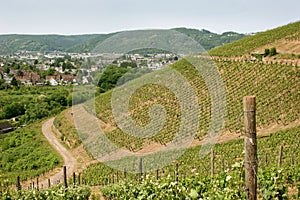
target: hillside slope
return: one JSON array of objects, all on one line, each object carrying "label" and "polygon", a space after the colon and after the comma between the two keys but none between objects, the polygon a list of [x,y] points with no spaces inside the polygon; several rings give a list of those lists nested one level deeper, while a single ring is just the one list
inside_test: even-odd
[{"label": "hillside slope", "polygon": [[[226,118],[224,126],[223,133],[230,134],[241,133],[243,125],[241,118],[243,97],[247,95],[255,95],[257,98],[257,121],[258,129],[264,129],[279,124],[283,126],[287,125],[300,118],[300,106],[299,102],[300,96],[300,90],[299,79],[300,70],[298,66],[285,63],[267,63],[256,61],[234,61],[234,60],[218,58],[214,60],[223,80],[226,91]],[[129,105],[129,110],[130,116],[138,126],[144,127],[152,121],[148,111],[155,104],[161,105],[165,108],[166,114],[166,119],[163,128],[156,134],[146,139],[142,139],[126,133],[120,128],[113,116],[111,99],[112,95],[112,90],[95,98],[95,107],[96,115],[102,122],[101,126],[108,139],[114,142],[118,147],[122,147],[132,151],[139,151],[150,144],[166,145],[172,140],[180,128],[181,120],[182,115],[180,111],[180,105],[175,94],[167,88],[162,85],[152,84],[148,84],[137,89],[131,97]],[[197,96],[201,115],[197,132],[195,138],[201,140],[207,133],[209,127],[211,114],[211,101],[209,91],[201,74],[186,60],[182,59],[169,67],[180,73],[188,82],[192,87]],[[274,38],[282,38],[282,28],[271,30]],[[85,106],[88,111],[92,112],[93,101],[88,101]],[[294,33],[299,23],[287,25]],[[161,75],[159,70],[149,75],[155,77]],[[244,53],[249,51],[249,45],[245,45]],[[259,33],[263,35],[270,35],[270,30],[265,33]],[[143,78],[132,81],[135,82],[143,81]],[[118,87],[116,91],[124,89],[123,87]],[[239,41],[238,44],[244,44]]]},{"label": "hillside slope", "polygon": [[[102,42],[116,33],[112,33],[108,34],[102,34],[80,35],[73,35],[69,36],[59,35],[0,35],[0,54],[10,54],[15,52],[19,50],[38,51],[42,52],[45,51],[54,51],[54,50],[70,52],[77,52],[81,53],[86,52],[91,52],[98,44]],[[175,30],[187,35],[194,39],[198,42],[207,50],[234,41],[243,37],[246,35],[230,32],[219,34],[214,33],[204,30],[200,31],[195,29],[178,28],[173,30]]]},{"label": "hillside slope", "polygon": [[[248,37],[242,39],[208,51],[211,56],[241,56],[253,53],[259,51],[263,53],[264,51],[264,47],[277,47],[277,43],[281,43],[284,41],[280,46],[279,50],[283,50],[284,48],[289,49],[290,43],[292,47],[293,46],[299,46],[300,36],[300,21],[298,21],[287,25],[270,30],[256,34],[252,36]],[[288,52],[296,54],[300,54],[300,49],[298,48],[291,51],[284,51],[279,53],[286,53]]]},{"label": "hillside slope", "polygon": [[[253,95],[257,96],[257,119],[258,127],[261,128],[275,124],[287,124],[299,118],[300,108],[299,100],[300,94],[299,75],[300,71],[298,67],[281,64],[263,64],[259,62],[237,62],[233,61],[215,60],[226,87],[227,103],[226,109],[227,113],[224,131],[239,132],[242,128],[242,122],[239,117],[242,112],[242,100],[245,95]],[[165,107],[167,114],[166,122],[162,130],[157,134],[147,140],[143,140],[127,134],[120,130],[113,116],[111,108],[111,91],[95,98],[96,111],[97,117],[109,126],[116,128],[106,132],[107,137],[121,147],[125,147],[133,151],[141,149],[145,143],[151,141],[165,144],[171,141],[179,129],[181,121],[181,116],[179,104],[175,95],[165,87],[157,85],[146,85],[136,91],[130,100],[130,110],[131,116],[139,126],[144,126],[150,123],[151,119],[148,112],[153,104],[159,104]],[[210,121],[211,104],[208,90],[203,79],[198,73],[194,67],[183,59],[170,67],[181,73],[188,81],[192,86],[199,100],[200,111],[201,115],[199,127],[196,138],[201,139],[207,132]],[[154,73],[153,76],[159,75]]]},{"label": "hillside slope", "polygon": [[93,39],[96,35],[82,35],[72,36],[52,35],[0,35],[0,54],[11,54],[20,50],[37,51],[41,52],[46,51],[52,51],[56,50],[61,51],[67,51],[67,49],[85,42],[88,40]]}]

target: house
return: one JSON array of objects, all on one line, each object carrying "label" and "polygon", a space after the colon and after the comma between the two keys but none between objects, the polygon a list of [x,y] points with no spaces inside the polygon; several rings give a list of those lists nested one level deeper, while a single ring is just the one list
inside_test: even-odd
[{"label": "house", "polygon": [[50,76],[46,76],[46,81],[49,81],[50,85],[53,86],[57,86],[59,82],[60,84],[61,82],[61,78],[62,80],[61,75],[57,74],[58,75]]},{"label": "house", "polygon": [[53,86],[57,86],[58,84],[58,82],[53,78],[50,79],[46,81],[49,81],[49,85]]},{"label": "house", "polygon": [[12,125],[8,122],[0,122],[0,133],[2,134],[10,132],[14,130],[14,126],[13,128]]},{"label": "house", "polygon": [[75,76],[73,75],[66,74],[62,74],[61,77],[63,83],[68,84],[72,84],[70,83],[74,82]]},{"label": "house", "polygon": [[33,72],[31,72],[24,70],[19,71],[21,72],[16,71],[15,70],[14,75],[16,79],[21,81],[22,84],[27,85],[34,85],[39,82],[40,82],[41,79],[39,75]]}]

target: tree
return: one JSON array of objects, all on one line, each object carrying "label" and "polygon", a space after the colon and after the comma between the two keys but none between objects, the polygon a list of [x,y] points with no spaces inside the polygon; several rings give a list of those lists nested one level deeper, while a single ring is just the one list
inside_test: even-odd
[{"label": "tree", "polygon": [[19,70],[17,72],[17,76],[23,76],[24,75],[23,71]]},{"label": "tree", "polygon": [[18,86],[18,82],[14,76],[11,81],[11,85],[17,87]]},{"label": "tree", "polygon": [[6,105],[3,107],[2,116],[0,116],[4,119],[8,119],[14,117],[25,114],[25,109],[23,104],[14,102],[15,103],[8,104],[10,105]]},{"label": "tree", "polygon": [[0,90],[5,88],[5,86],[4,83],[5,85],[5,80],[4,79],[0,79]]},{"label": "tree", "polygon": [[7,66],[5,66],[4,69],[4,73],[9,74],[10,72],[10,68]]},{"label": "tree", "polygon": [[129,68],[127,67],[136,68],[137,66],[138,65],[134,62],[122,62],[120,66],[122,68]]},{"label": "tree", "polygon": [[115,87],[119,79],[126,73],[131,69],[119,67],[114,65],[109,65],[106,69],[102,74],[99,80],[98,85],[100,88],[100,93],[105,92]]}]

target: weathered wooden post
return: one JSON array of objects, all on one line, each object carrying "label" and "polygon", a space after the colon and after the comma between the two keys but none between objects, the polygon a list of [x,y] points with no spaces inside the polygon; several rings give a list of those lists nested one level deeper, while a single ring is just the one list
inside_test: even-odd
[{"label": "weathered wooden post", "polygon": [[127,171],[126,173],[126,168],[124,168],[124,174],[123,172],[124,176],[124,180],[126,180],[126,175]]},{"label": "weathered wooden post", "polygon": [[157,169],[156,172],[156,180],[160,179],[159,178],[159,169]]},{"label": "weathered wooden post", "polygon": [[81,173],[79,173],[78,176],[78,185],[82,184],[80,182],[81,177]]},{"label": "weathered wooden post", "polygon": [[74,187],[76,184],[76,175],[74,171],[73,173],[73,181]]},{"label": "weathered wooden post", "polygon": [[139,158],[139,181],[142,181],[142,158]]},{"label": "weathered wooden post", "polygon": [[175,180],[177,184],[178,182],[178,176],[179,174],[178,169],[179,165],[178,167],[178,162],[176,162],[175,169]]},{"label": "weathered wooden post", "polygon": [[63,172],[64,184],[65,188],[68,188],[67,179],[67,173],[66,166],[63,167]]},{"label": "weathered wooden post", "polygon": [[215,160],[214,150],[212,148],[211,153],[211,177],[214,177],[214,172],[215,168],[214,164]]},{"label": "weathered wooden post", "polygon": [[224,157],[222,157],[222,169],[223,173],[225,170],[225,166]]},{"label": "weathered wooden post", "polygon": [[116,175],[116,182],[118,185],[119,180],[119,176],[118,178],[119,175],[117,170]]},{"label": "weathered wooden post", "polygon": [[36,181],[36,187],[38,191],[39,189],[39,178],[37,176]]},{"label": "weathered wooden post", "polygon": [[278,166],[280,169],[282,162],[282,156],[283,150],[283,146],[280,146],[278,158]]},{"label": "weathered wooden post", "polygon": [[266,152],[265,157],[265,166],[269,165],[268,164],[268,156]]},{"label": "weathered wooden post", "polygon": [[18,176],[17,175],[16,184],[16,188],[18,191],[22,191],[21,190],[20,177]]},{"label": "weathered wooden post", "polygon": [[51,187],[51,183],[49,178],[48,180],[48,185],[49,189]]},{"label": "weathered wooden post", "polygon": [[257,159],[257,150],[256,127],[256,97],[254,96],[247,96],[243,98],[244,108],[244,116],[245,134],[244,138],[245,158],[245,175],[247,194],[247,199],[250,200],[256,200],[257,198],[257,170],[258,166]]}]

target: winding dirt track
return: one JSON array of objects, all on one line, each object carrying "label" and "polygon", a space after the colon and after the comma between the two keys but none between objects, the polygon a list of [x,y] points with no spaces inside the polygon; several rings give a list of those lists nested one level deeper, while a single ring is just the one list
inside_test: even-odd
[{"label": "winding dirt track", "polygon": [[[58,153],[60,154],[64,161],[64,165],[66,166],[67,170],[67,175],[68,177],[72,175],[75,170],[76,170],[78,165],[77,161],[73,155],[60,143],[51,130],[55,118],[51,118],[44,123],[42,127],[42,131],[44,135],[49,142]],[[61,171],[50,177],[51,183],[52,185],[56,185],[60,180],[60,183],[63,179],[63,169],[61,169]],[[44,180],[40,182],[40,185],[48,185],[48,180]]]}]

